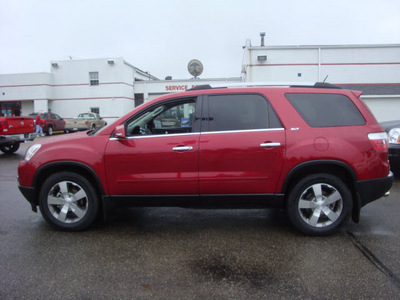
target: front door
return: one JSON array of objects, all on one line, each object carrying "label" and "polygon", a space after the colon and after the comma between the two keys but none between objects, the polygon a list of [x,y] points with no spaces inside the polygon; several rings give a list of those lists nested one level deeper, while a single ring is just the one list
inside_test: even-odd
[{"label": "front door", "polygon": [[196,99],[186,99],[155,105],[125,123],[127,138],[123,139],[111,138],[106,148],[105,163],[110,195],[198,195],[198,161],[199,133],[195,123]]}]

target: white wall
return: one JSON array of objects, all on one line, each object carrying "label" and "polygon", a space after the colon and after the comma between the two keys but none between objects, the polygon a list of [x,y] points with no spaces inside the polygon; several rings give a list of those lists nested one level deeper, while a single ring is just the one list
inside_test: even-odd
[{"label": "white wall", "polygon": [[52,97],[52,87],[53,79],[51,73],[30,73],[28,74],[4,74],[0,75],[0,101],[31,101],[37,99],[48,99]]},{"label": "white wall", "polygon": [[[101,116],[105,118],[114,118],[120,115],[120,110],[119,103],[134,103],[133,87],[134,77],[134,72],[132,67],[126,64],[122,58],[115,58],[111,59],[99,59],[77,60],[55,61],[59,67],[52,67],[52,73],[54,78],[52,111],[58,113],[64,117],[69,118],[76,117],[79,113],[89,111],[91,107],[99,107]],[[90,81],[89,72],[98,72],[99,76],[99,85],[91,86]],[[114,63],[110,64],[108,60],[112,60]]]},{"label": "white wall", "polygon": [[[400,45],[366,45],[344,46],[286,46],[252,47],[247,41],[243,62],[242,61],[243,68],[246,72],[245,76],[247,81],[251,82],[260,81],[296,81],[300,82],[309,81],[323,81],[328,74],[327,82],[339,84],[351,83],[356,84],[399,83],[400,73]],[[267,55],[267,61],[259,61],[258,56]],[[301,72],[301,76],[297,75]]]},{"label": "white wall", "polygon": [[361,98],[370,109],[373,113],[376,119],[380,122],[395,120],[400,120],[400,95],[396,97],[387,97],[365,96],[361,96]]}]

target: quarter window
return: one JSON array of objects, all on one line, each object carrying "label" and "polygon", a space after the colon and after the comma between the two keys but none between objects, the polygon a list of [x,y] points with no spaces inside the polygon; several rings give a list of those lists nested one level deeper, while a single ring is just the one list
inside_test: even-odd
[{"label": "quarter window", "polygon": [[291,93],[286,95],[286,97],[293,106],[308,124],[313,127],[327,127],[350,126],[354,126],[365,125],[365,120],[355,105],[347,96],[339,94],[310,94],[304,93],[299,94]]},{"label": "quarter window", "polygon": [[263,97],[259,95],[245,95],[234,94],[230,95],[214,95],[208,97],[208,131],[218,131],[241,130],[261,129],[282,127],[282,126],[276,114],[267,100]]}]

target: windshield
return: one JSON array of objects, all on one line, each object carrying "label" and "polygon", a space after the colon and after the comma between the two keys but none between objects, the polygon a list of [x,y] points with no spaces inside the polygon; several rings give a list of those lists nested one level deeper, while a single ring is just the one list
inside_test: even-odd
[{"label": "windshield", "polygon": [[81,113],[83,114],[79,114],[78,117],[79,118],[94,118],[93,114],[87,113]]}]

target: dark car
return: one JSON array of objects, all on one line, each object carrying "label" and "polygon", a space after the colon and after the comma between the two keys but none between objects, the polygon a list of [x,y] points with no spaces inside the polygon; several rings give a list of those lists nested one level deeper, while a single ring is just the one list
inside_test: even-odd
[{"label": "dark car", "polygon": [[382,122],[381,124],[382,126],[388,134],[389,136],[389,158],[390,166],[392,171],[396,176],[400,176],[400,120],[394,120],[396,121],[392,121]]},{"label": "dark car", "polygon": [[[65,120],[58,115],[53,113],[41,113],[40,119],[41,118],[44,124],[43,125],[43,131],[48,135],[52,135],[56,131],[60,131],[64,132],[66,122],[65,121]],[[34,118],[39,114],[37,113],[32,113],[28,116],[30,116]]]}]

